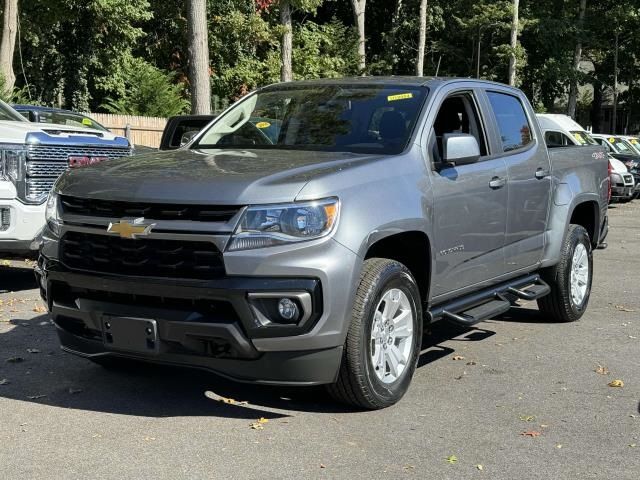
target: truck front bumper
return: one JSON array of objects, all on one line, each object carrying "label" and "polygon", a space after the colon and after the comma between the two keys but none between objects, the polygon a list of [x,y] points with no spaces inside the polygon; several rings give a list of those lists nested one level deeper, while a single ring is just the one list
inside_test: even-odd
[{"label": "truck front bumper", "polygon": [[611,200],[614,201],[626,200],[633,199],[635,194],[635,190],[633,186],[612,186],[612,193]]},{"label": "truck front bumper", "polygon": [[[277,276],[270,277],[262,275],[249,259],[242,263],[253,271],[253,275],[246,273],[230,275],[210,280],[144,278],[71,271],[55,259],[50,259],[41,254],[36,271],[41,292],[56,326],[63,350],[86,357],[125,357],[151,362],[207,369],[226,377],[245,382],[284,385],[312,385],[334,383],[339,369],[350,310],[349,298],[352,284],[352,277],[359,274],[354,263],[357,257],[336,242],[331,241],[307,250],[307,263],[312,258],[314,249],[325,258],[323,269],[309,268],[308,275],[282,276],[283,271],[273,267],[279,261],[276,254],[262,263],[270,263]],[[115,317],[121,323],[152,322],[155,331],[152,348],[123,346],[109,341],[105,322]],[[259,302],[269,302],[293,295],[303,300],[299,305],[303,311],[299,324],[265,323],[263,314],[274,316],[274,309]],[[345,263],[327,261],[327,250],[350,261]],[[327,295],[333,295],[332,302],[327,301]]]},{"label": "truck front bumper", "polygon": [[45,204],[37,205],[25,205],[16,199],[16,190],[13,184],[7,181],[0,181],[0,220],[0,252],[19,253],[25,253],[38,250],[45,221]]}]

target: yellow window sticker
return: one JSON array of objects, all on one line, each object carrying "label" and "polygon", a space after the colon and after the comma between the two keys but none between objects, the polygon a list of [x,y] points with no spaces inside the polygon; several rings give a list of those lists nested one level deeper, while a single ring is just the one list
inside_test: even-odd
[{"label": "yellow window sticker", "polygon": [[631,138],[630,143],[635,145],[639,144],[638,140],[634,139],[632,139]]},{"label": "yellow window sticker", "polygon": [[616,143],[616,139],[612,137],[608,139],[610,143]]},{"label": "yellow window sticker", "polygon": [[264,121],[256,123],[256,127],[260,129],[264,129],[269,127],[270,125],[271,127],[271,123]]},{"label": "yellow window sticker", "polygon": [[400,100],[404,100],[413,98],[413,94],[411,93],[402,93],[404,94],[399,94],[391,95],[387,97],[388,102],[396,101]]},{"label": "yellow window sticker", "polygon": [[83,118],[82,120],[82,124],[84,125],[91,126],[93,125],[92,121],[88,118]]}]

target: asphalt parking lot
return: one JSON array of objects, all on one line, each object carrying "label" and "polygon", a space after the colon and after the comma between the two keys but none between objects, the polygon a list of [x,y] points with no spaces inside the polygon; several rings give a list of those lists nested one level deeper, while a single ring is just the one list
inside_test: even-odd
[{"label": "asphalt parking lot", "polygon": [[[265,478],[600,479],[634,479],[640,478],[640,255],[640,201],[610,208],[609,249],[595,252],[595,278],[589,311],[575,324],[550,324],[528,304],[468,331],[440,323],[425,337],[420,363],[410,391],[397,406],[378,412],[356,412],[332,403],[321,389],[278,389],[235,384],[204,372],[152,367],[125,373],[110,371],[60,351],[55,332],[40,303],[29,264],[20,259],[0,260],[0,462],[3,479],[72,478],[250,479]],[[615,380],[622,380],[623,387],[608,386]]]}]

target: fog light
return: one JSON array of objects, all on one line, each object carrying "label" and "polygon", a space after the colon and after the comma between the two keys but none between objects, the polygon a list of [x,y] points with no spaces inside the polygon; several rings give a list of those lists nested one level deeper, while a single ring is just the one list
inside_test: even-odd
[{"label": "fog light", "polygon": [[299,314],[299,310],[297,304],[289,298],[283,298],[279,300],[278,307],[279,312],[281,317],[287,321],[291,321],[296,320]]}]

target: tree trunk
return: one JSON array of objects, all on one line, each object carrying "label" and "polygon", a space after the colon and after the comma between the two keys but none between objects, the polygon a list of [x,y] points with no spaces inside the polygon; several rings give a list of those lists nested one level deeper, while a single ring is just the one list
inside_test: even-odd
[{"label": "tree trunk", "polygon": [[509,60],[508,80],[508,84],[515,87],[516,79],[516,70],[517,64],[516,53],[515,51],[517,47],[518,41],[519,19],[519,0],[513,0],[513,16],[512,20],[510,44],[511,48],[511,52]]},{"label": "tree trunk", "polygon": [[6,91],[12,92],[15,84],[15,76],[13,68],[13,61],[15,46],[17,29],[18,13],[18,0],[5,0],[4,5],[3,26],[0,44],[0,75],[4,78]]},{"label": "tree trunk", "polygon": [[289,0],[282,0],[280,4],[280,21],[283,28],[283,32],[281,42],[281,73],[280,77],[282,82],[288,82],[293,79],[292,70],[292,30],[291,7]]},{"label": "tree trunk", "polygon": [[363,75],[366,68],[366,52],[365,48],[366,44],[365,31],[365,18],[366,0],[351,0],[355,21],[358,32],[359,41],[358,42],[358,53],[359,61],[358,68]]},{"label": "tree trunk", "polygon": [[592,129],[594,133],[602,133],[602,113],[603,91],[603,86],[599,83],[593,82],[593,100],[590,114],[590,118],[592,125]]},{"label": "tree trunk", "polygon": [[427,23],[427,14],[428,0],[421,0],[419,14],[419,33],[418,50],[416,66],[416,75],[420,77],[424,76],[424,61],[426,41]]},{"label": "tree trunk", "polygon": [[614,79],[613,98],[612,121],[611,133],[616,135],[617,131],[617,115],[618,93],[618,68],[619,46],[619,31],[616,25],[615,39],[614,52]]},{"label": "tree trunk", "polygon": [[580,0],[579,14],[577,27],[578,29],[578,37],[574,53],[573,64],[573,75],[571,80],[568,104],[567,114],[574,119],[576,118],[576,114],[578,91],[578,78],[579,68],[582,57],[582,41],[584,20],[586,11],[586,0]]},{"label": "tree trunk", "polygon": [[189,60],[189,77],[191,93],[191,108],[192,114],[211,114],[211,95],[209,67],[208,30],[207,26],[206,7],[206,0],[187,0],[187,7],[188,42]]}]

